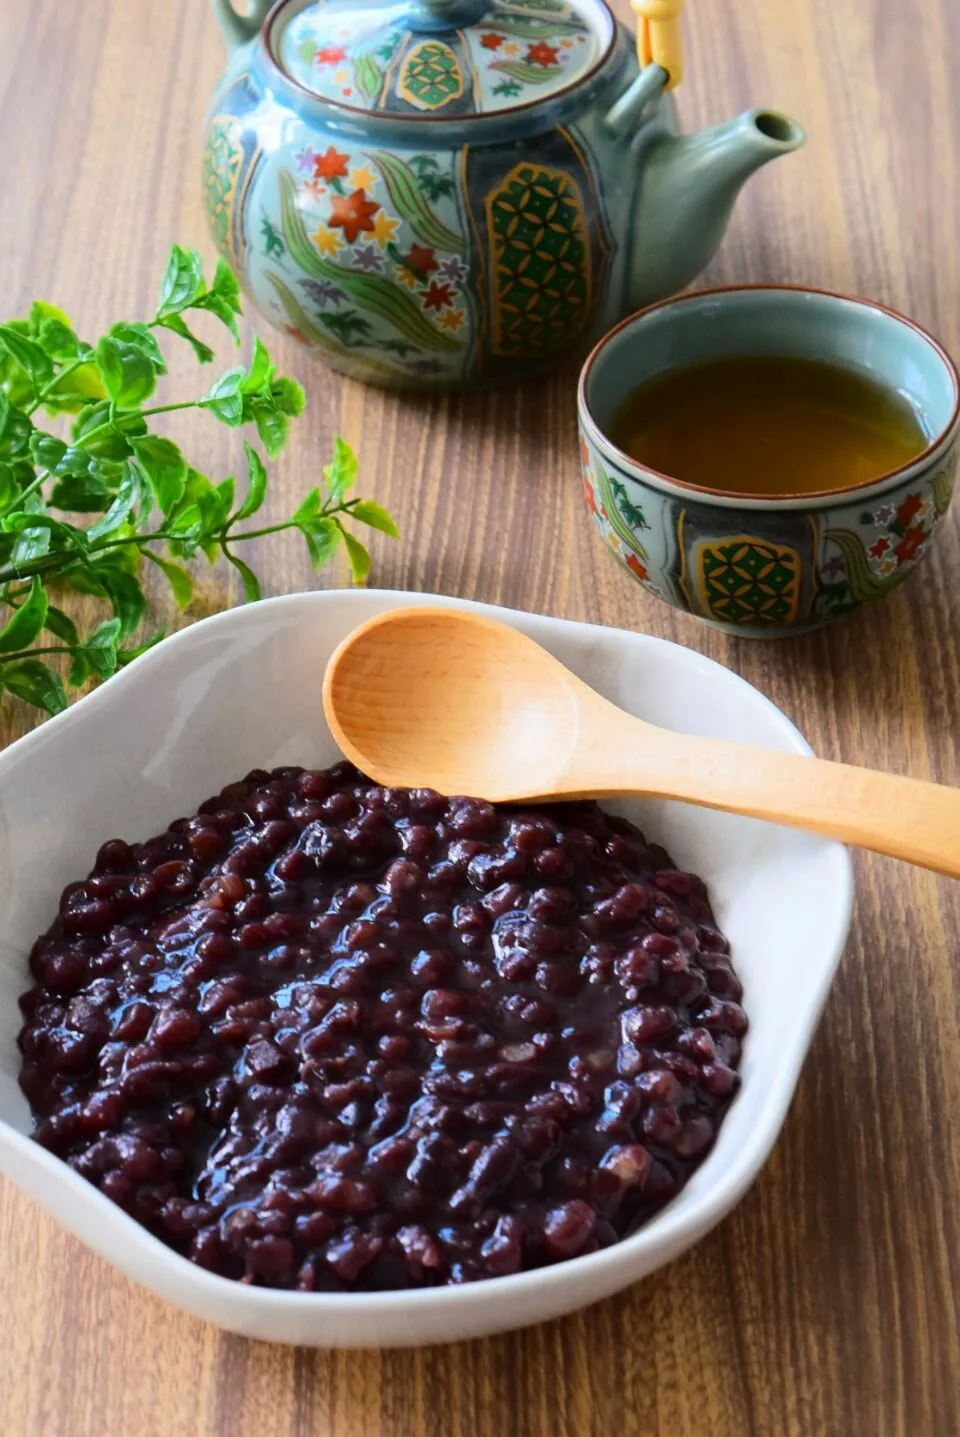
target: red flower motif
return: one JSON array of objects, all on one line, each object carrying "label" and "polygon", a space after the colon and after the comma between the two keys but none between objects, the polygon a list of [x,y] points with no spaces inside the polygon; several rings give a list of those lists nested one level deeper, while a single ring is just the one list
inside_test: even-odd
[{"label": "red flower motif", "polygon": [[869,551],[873,557],[880,559],[890,547],[890,541],[884,537],[880,537],[871,547]]},{"label": "red flower motif", "polygon": [[588,467],[590,463],[590,453],[584,437],[581,435],[579,438],[579,450],[582,463],[584,467]]},{"label": "red flower motif", "polygon": [[897,526],[906,530],[922,505],[922,500],[919,492],[908,495],[896,512],[896,520]]},{"label": "red flower motif", "polygon": [[372,216],[381,208],[379,204],[367,200],[365,190],[360,188],[347,197],[333,197],[329,226],[342,228],[347,242],[353,244],[361,232],[371,231],[375,228]]},{"label": "red flower motif", "polygon": [[299,329],[289,324],[283,324],[282,327],[288,335],[303,345],[309,345],[311,340]]},{"label": "red flower motif", "polygon": [[626,561],[627,566],[634,574],[639,579],[645,581],[649,579],[648,571],[635,555],[629,555]]},{"label": "red flower motif", "polygon": [[899,563],[903,564],[915,558],[927,536],[924,526],[920,524],[908,529],[902,540],[896,547],[895,552]]},{"label": "red flower motif", "polygon": [[595,496],[592,486],[585,475],[583,478],[583,485],[584,493],[588,506],[593,514],[596,515],[598,511]]},{"label": "red flower motif", "polygon": [[557,63],[559,50],[541,41],[529,47],[526,58],[527,62],[537,64],[545,68]]},{"label": "red flower motif", "polygon": [[317,157],[315,161],[315,177],[329,183],[338,178],[346,176],[348,168],[349,156],[336,151],[334,147],[330,146],[324,155]]},{"label": "red flower motif", "polygon": [[430,285],[424,296],[424,304],[427,309],[440,310],[449,306],[453,303],[453,294],[449,284],[440,284],[434,280]]},{"label": "red flower motif", "polygon": [[315,63],[322,65],[330,65],[339,64],[347,58],[347,51],[342,47],[327,47],[316,52],[314,56]]},{"label": "red flower motif", "polygon": [[484,35],[480,42],[482,47],[492,50],[497,50],[504,42],[505,36],[491,32]]},{"label": "red flower motif", "polygon": [[437,269],[437,262],[435,256],[435,252],[433,248],[413,244],[409,252],[403,257],[407,265],[421,276],[425,277]]}]

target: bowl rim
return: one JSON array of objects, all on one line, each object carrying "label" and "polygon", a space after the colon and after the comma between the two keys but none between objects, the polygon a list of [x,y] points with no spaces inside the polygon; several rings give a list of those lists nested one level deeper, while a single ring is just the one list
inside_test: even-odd
[{"label": "bowl rim", "polygon": [[[941,342],[923,326],[900,311],[867,297],[818,287],[798,284],[756,282],[714,286],[667,297],[628,315],[599,339],[583,363],[578,382],[577,404],[581,425],[597,448],[636,481],[652,481],[653,487],[699,496],[706,505],[713,500],[728,501],[769,513],[816,507],[833,507],[853,502],[853,497],[895,486],[927,468],[949,449],[960,426],[960,370]],[[931,349],[947,373],[952,384],[954,400],[951,416],[923,450],[907,463],[861,483],[835,489],[770,496],[703,486],[668,475],[636,460],[612,442],[594,416],[587,394],[593,368],[608,344],[621,333],[662,310],[710,298],[732,298],[751,293],[785,293],[801,296],[814,296],[876,312],[915,333]]]},{"label": "bowl rim", "polygon": [[[793,1028],[794,1038],[786,1061],[781,1061],[765,1096],[759,1121],[691,1213],[679,1212],[671,1202],[635,1233],[604,1249],[549,1266],[460,1285],[362,1293],[309,1293],[248,1285],[207,1271],[165,1244],[57,1157],[0,1118],[0,1171],[8,1170],[1,1151],[11,1147],[24,1164],[45,1170],[62,1191],[72,1192],[83,1202],[101,1208],[105,1225],[120,1231],[139,1252],[151,1255],[171,1277],[178,1275],[184,1290],[215,1299],[229,1296],[237,1315],[299,1312],[324,1316],[415,1317],[426,1310],[466,1311],[482,1298],[502,1297],[504,1306],[528,1293],[554,1294],[576,1282],[577,1276],[602,1278],[647,1253],[654,1257],[664,1249],[667,1262],[715,1225],[736,1204],[756,1178],[778,1138],[849,933],[853,901],[853,867],[849,851],[840,844],[821,840],[830,851],[837,888],[837,921],[820,978],[808,992],[803,1019]],[[377,589],[367,590],[333,589],[296,592],[225,610],[188,626],[137,658],[110,681],[0,751],[0,775],[54,733],[66,729],[81,710],[87,718],[115,701],[122,691],[147,681],[151,669],[168,661],[172,652],[205,641],[214,630],[246,625],[264,613],[312,607],[362,593],[391,607],[439,604],[479,611],[508,623],[519,616],[574,632],[599,630],[621,638],[638,639],[656,649],[678,650],[700,671],[716,670],[772,713],[794,752],[813,757],[813,750],[798,728],[764,693],[734,671],[693,649],[658,636],[431,593]],[[105,1244],[100,1250],[121,1270],[130,1270]],[[630,1278],[608,1285],[609,1292],[629,1284]]]}]

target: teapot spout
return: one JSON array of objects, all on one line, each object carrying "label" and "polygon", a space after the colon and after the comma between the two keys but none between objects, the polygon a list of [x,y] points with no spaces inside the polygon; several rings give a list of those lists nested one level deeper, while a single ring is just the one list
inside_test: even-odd
[{"label": "teapot spout", "polygon": [[771,160],[798,149],[806,141],[804,131],[793,119],[772,110],[750,110],[716,127],[691,136],[661,134],[646,151],[627,282],[627,302],[637,309],[687,286],[709,262],[721,241],[737,195],[749,175]]}]

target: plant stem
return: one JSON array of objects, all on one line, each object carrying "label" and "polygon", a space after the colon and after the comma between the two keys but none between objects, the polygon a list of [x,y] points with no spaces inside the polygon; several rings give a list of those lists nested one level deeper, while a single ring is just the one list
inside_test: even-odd
[{"label": "plant stem", "polygon": [[[298,526],[292,519],[277,524],[253,530],[235,531],[230,531],[230,538],[231,542],[242,540],[254,539],[289,530]],[[347,501],[332,508],[323,508],[316,517],[321,518],[334,517],[338,514],[343,513],[349,514],[351,507],[360,501],[356,499]]]},{"label": "plant stem", "polygon": [[113,549],[129,545],[141,546],[157,541],[162,542],[183,540],[186,536],[168,533],[162,530],[145,534],[128,536],[114,540],[109,540],[86,552],[61,553],[40,557],[21,566],[0,571],[0,584],[22,580],[37,575],[50,574],[59,569],[64,573]]},{"label": "plant stem", "polygon": [[293,521],[289,520],[274,525],[247,531],[231,531],[229,540],[233,542],[264,537],[276,533],[286,531],[297,526]]},{"label": "plant stem", "polygon": [[16,508],[22,508],[25,500],[40,488],[51,476],[49,472],[45,470],[38,474],[30,484],[16,496]]},{"label": "plant stem", "polygon": [[[138,412],[137,418],[145,419],[155,415],[176,411],[204,407],[195,401],[186,401],[149,408]],[[111,418],[106,422],[95,427],[76,441],[76,448],[87,448],[90,441],[105,431],[114,427],[115,420]]]},{"label": "plant stem", "polygon": [[51,646],[44,648],[32,648],[0,655],[0,665],[25,659],[41,656],[71,654],[76,651],[68,646]]},{"label": "plant stem", "polygon": [[141,411],[142,417],[146,418],[152,416],[169,412],[193,408],[200,408],[204,407],[202,402],[194,401],[185,401],[149,408]]},{"label": "plant stem", "polygon": [[85,363],[91,362],[89,357],[75,359],[63,368],[43,389],[39,391],[35,400],[24,412],[30,417],[38,409],[57,386],[61,382]]}]

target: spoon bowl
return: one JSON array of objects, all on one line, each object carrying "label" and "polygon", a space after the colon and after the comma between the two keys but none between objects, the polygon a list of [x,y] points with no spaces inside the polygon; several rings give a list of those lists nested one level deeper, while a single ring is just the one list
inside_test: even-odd
[{"label": "spoon bowl", "polygon": [[324,703],[328,722],[342,750],[357,766],[388,786],[420,786],[446,793],[467,793],[493,801],[506,801],[534,793],[548,794],[569,760],[577,739],[578,711],[576,687],[591,692],[544,649],[514,628],[453,610],[411,608],[376,617],[347,638],[333,656],[325,678]]},{"label": "spoon bowl", "polygon": [[346,756],[379,783],[399,787],[424,787],[496,801],[554,800],[627,794],[672,798],[802,828],[960,877],[960,790],[820,760],[810,760],[724,740],[676,734],[626,714],[589,687],[533,641],[509,626],[459,610],[421,607],[394,611],[363,624],[332,656],[323,685],[327,723]]}]

